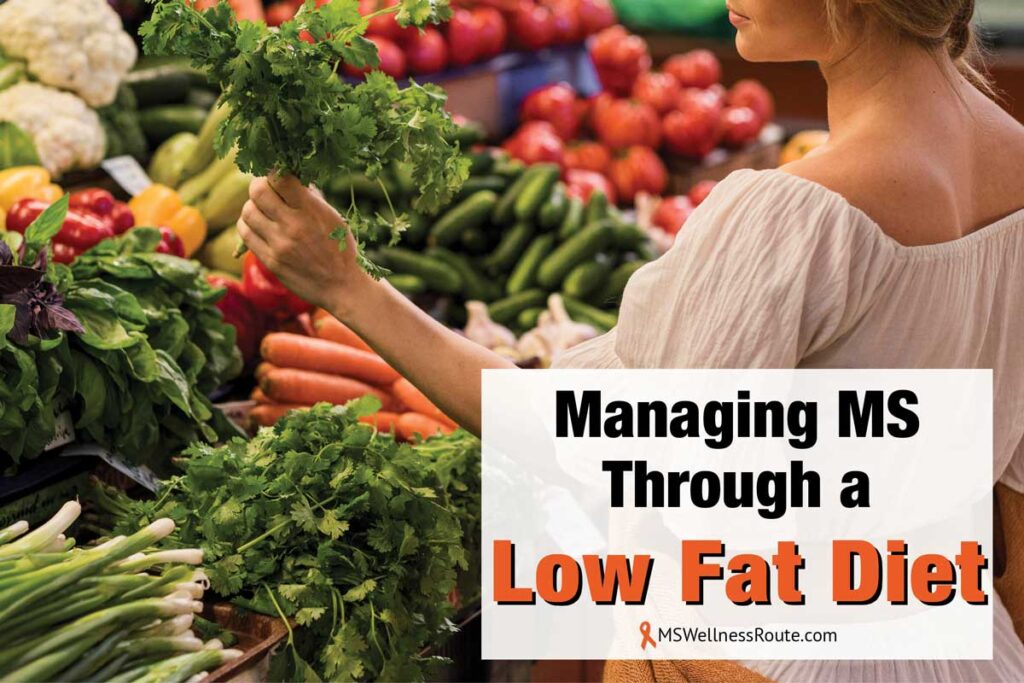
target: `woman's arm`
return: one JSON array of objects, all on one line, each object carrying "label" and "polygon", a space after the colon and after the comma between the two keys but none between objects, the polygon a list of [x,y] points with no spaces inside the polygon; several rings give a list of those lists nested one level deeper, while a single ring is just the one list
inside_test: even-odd
[{"label": "woman's arm", "polygon": [[344,251],[329,235],[345,221],[322,197],[302,186],[294,177],[254,180],[238,226],[241,237],[260,260],[296,295],[326,310],[348,325],[386,360],[430,398],[443,411],[472,433],[481,433],[481,370],[514,367],[509,361],[463,337],[429,317],[387,283],[375,281],[357,265],[355,241],[349,233]]}]

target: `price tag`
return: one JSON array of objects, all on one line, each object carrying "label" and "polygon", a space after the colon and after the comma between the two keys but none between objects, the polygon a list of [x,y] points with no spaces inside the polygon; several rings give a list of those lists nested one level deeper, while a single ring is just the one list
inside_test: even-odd
[{"label": "price tag", "polygon": [[249,413],[256,405],[256,401],[235,401],[216,404],[215,407],[219,408],[227,418],[244,431],[249,427]]},{"label": "price tag", "polygon": [[153,184],[143,167],[131,156],[124,155],[107,159],[101,162],[101,167],[127,192],[132,196],[136,196],[148,187]]},{"label": "price tag", "polygon": [[115,469],[150,491],[155,493],[160,487],[162,482],[148,467],[132,465],[126,462],[121,456],[111,453],[105,449],[93,444],[69,446],[60,453],[65,456],[94,456],[99,458]]},{"label": "price tag", "polygon": [[75,432],[73,422],[69,412],[65,411],[58,414],[55,421],[54,434],[50,442],[44,447],[44,451],[49,451],[70,443],[75,440]]}]

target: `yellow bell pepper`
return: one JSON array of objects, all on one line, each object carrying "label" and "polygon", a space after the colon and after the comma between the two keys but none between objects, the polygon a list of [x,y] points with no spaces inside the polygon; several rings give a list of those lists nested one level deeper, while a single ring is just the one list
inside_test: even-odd
[{"label": "yellow bell pepper", "polygon": [[182,242],[186,257],[191,257],[204,243],[208,230],[207,222],[197,208],[183,204],[180,195],[174,190],[161,184],[152,184],[129,201],[129,207],[133,213],[137,226],[166,227],[172,230]]},{"label": "yellow bell pepper", "polygon": [[0,211],[7,212],[18,201],[22,199],[36,199],[53,202],[60,198],[64,193],[61,187],[52,183],[50,174],[45,168],[33,166],[23,166],[6,169],[0,172]]}]

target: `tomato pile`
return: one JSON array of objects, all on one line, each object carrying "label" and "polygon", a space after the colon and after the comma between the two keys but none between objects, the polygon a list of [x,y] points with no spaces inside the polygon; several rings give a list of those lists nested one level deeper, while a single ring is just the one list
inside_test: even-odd
[{"label": "tomato pile", "polygon": [[727,89],[721,84],[722,72],[718,59],[708,50],[697,50],[672,56],[656,72],[647,43],[618,24],[601,31],[590,40],[589,53],[604,91],[586,100],[567,84],[551,84],[535,90],[523,102],[520,113],[522,125],[503,145],[512,156],[528,163],[556,163],[562,166],[570,194],[586,199],[596,188],[623,205],[632,205],[639,194],[661,195],[668,185],[668,172],[658,152],[700,160],[718,147],[738,149],[758,139],[764,126],[774,118],[774,98],[758,81],[743,79]]},{"label": "tomato pile", "polygon": [[[429,27],[421,31],[399,26],[393,13],[374,17],[369,22],[367,37],[376,45],[380,58],[380,69],[395,78],[441,72],[450,67],[462,67],[494,58],[508,49],[533,51],[553,46],[575,44],[616,23],[615,13],[608,0],[481,0],[476,2],[453,2],[454,12],[448,23],[441,29]],[[269,6],[265,14],[268,25],[276,26],[290,19],[303,4],[303,0],[282,0]],[[397,0],[360,0],[359,5],[362,16],[369,16],[380,10],[397,4]],[[345,71],[351,76],[360,76],[364,71],[348,66]],[[330,0],[318,0],[318,7]]]}]

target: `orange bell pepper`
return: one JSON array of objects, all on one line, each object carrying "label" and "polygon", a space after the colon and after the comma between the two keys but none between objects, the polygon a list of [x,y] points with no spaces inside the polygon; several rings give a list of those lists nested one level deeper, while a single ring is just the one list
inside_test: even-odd
[{"label": "orange bell pepper", "polygon": [[204,244],[208,231],[207,222],[197,208],[184,204],[176,191],[164,185],[153,184],[129,201],[129,207],[134,214],[137,226],[166,227],[172,230],[182,242],[186,257],[190,257]]}]

